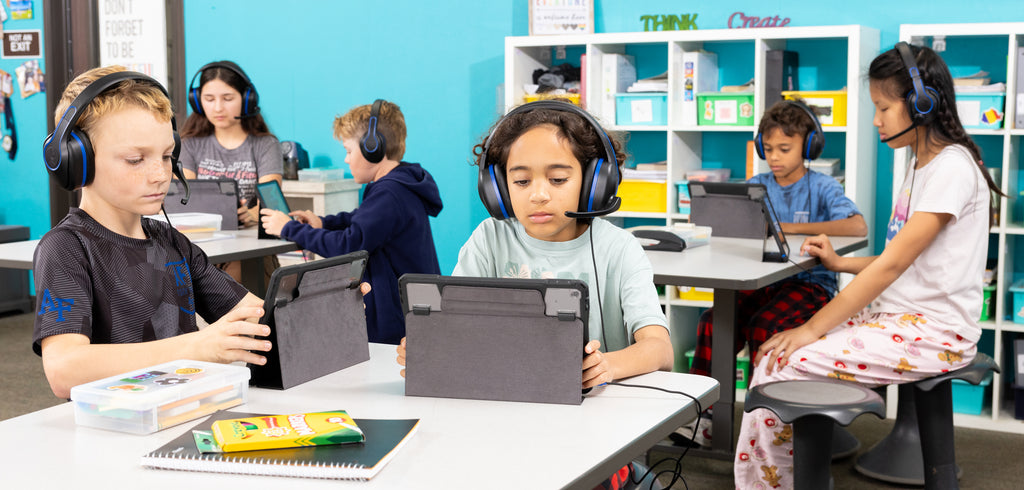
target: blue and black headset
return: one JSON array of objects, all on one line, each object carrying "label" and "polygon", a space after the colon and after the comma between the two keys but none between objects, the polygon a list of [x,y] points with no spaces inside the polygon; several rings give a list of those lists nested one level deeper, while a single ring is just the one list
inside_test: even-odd
[{"label": "blue and black headset", "polygon": [[202,107],[201,96],[201,86],[195,86],[196,78],[208,69],[215,68],[223,68],[237,74],[245,82],[246,86],[242,95],[242,108],[241,117],[252,117],[259,113],[259,96],[255,87],[249,78],[245,73],[236,63],[226,60],[209,63],[200,68],[193,77],[189,85],[188,96],[188,103],[195,113],[205,115]]},{"label": "blue and black headset", "polygon": [[386,157],[386,139],[383,134],[378,131],[379,118],[381,106],[385,101],[381,99],[376,99],[372,105],[370,116],[367,122],[368,126],[366,132],[360,140],[360,149],[361,153],[366,160],[371,163],[379,163]]},{"label": "blue and black headset", "polygon": [[488,163],[489,146],[494,135],[510,116],[535,110],[553,110],[571,113],[580,116],[592,126],[601,139],[604,153],[583,165],[583,180],[577,212],[565,212],[566,216],[573,218],[591,218],[610,214],[619,208],[622,199],[615,195],[622,178],[614,147],[609,137],[597,121],[586,111],[568,102],[553,100],[541,100],[516,107],[507,113],[494,127],[485,141],[479,163],[478,190],[481,200],[492,217],[501,220],[514,217],[506,176],[502,169],[496,169],[496,163]]},{"label": "blue and black headset", "polygon": [[[75,126],[86,106],[99,95],[126,80],[135,80],[148,83],[160,89],[166,97],[167,91],[158,81],[141,73],[129,71],[122,71],[106,75],[90,83],[71,103],[65,111],[53,132],[44,140],[43,157],[47,170],[61,188],[70,191],[83,187],[92,182],[95,174],[95,155],[88,135]],[[180,137],[177,131],[175,118],[172,113],[171,122],[174,144],[172,155],[172,170],[175,176],[183,182],[186,194],[181,203],[186,204],[189,197],[189,189],[178,159],[181,147]]]},{"label": "blue and black headset", "polygon": [[[802,102],[791,100],[785,100],[785,102],[794,106],[798,107],[806,113],[812,122],[813,128],[811,132],[807,134],[802,156],[803,160],[815,160],[820,156],[825,146],[825,138],[819,120],[810,108]],[[763,134],[759,131],[755,140],[755,147],[758,157],[763,160],[767,160],[764,149]]]},{"label": "blue and black headset", "polygon": [[908,43],[902,41],[897,43],[895,47],[910,75],[913,87],[906,96],[910,116],[915,127],[927,124],[936,117],[940,98],[938,91],[932,87],[924,85],[915,57]]}]

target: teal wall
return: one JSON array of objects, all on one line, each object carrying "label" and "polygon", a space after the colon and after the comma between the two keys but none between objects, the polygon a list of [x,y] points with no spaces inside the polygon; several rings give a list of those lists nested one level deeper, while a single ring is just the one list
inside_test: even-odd
[{"label": "teal wall", "polygon": [[[427,2],[408,0],[373,2],[311,0],[288,2],[265,0],[185,0],[186,64],[190,76],[199,66],[217,59],[233,59],[246,69],[261,94],[263,113],[278,138],[299,140],[309,152],[314,166],[343,167],[344,150],[331,136],[332,119],[352,107],[382,96],[401,105],[409,128],[406,160],[423,163],[438,180],[446,208],[433,223],[442,272],[450,272],[456,262],[458,249],[486,214],[477,198],[474,167],[470,167],[471,149],[497,117],[504,71],[503,40],[505,36],[528,34],[528,0]],[[698,29],[726,29],[731,14],[790,17],[790,26],[861,24],[880,29],[883,49],[897,42],[899,23],[994,22],[1024,22],[1024,11],[1016,1],[997,0],[969,5],[961,1],[903,2],[864,0],[857,2],[764,1],[682,2],[675,0],[594,0],[596,32],[623,32],[643,30],[642,14],[695,14]],[[0,223],[30,225],[33,237],[38,237],[48,229],[48,194],[40,150],[46,127],[44,95],[36,95],[22,101],[16,94],[14,100],[21,149],[15,162],[0,163],[10,184],[0,196]],[[890,207],[892,151],[880,144],[876,216],[867,218],[876,237],[883,237]],[[36,19],[3,23],[6,29],[41,28],[41,2],[36,2]],[[17,61],[0,59],[0,68],[13,74]]]},{"label": "teal wall", "polygon": [[[23,99],[20,94],[20,85],[17,81],[16,69],[27,59],[0,59],[0,69],[10,74],[13,80],[13,92],[10,99],[18,138],[18,150],[14,160],[10,160],[6,152],[0,151],[0,175],[5,183],[0,194],[0,224],[28,226],[32,238],[40,238],[50,228],[48,175],[42,161],[42,143],[47,133],[46,94],[41,92]],[[41,4],[37,0],[33,6],[33,18],[14,20],[9,18],[3,25],[4,30],[10,31],[43,29],[43,14]],[[46,68],[43,59],[46,47],[42,45],[39,65],[45,74]]]}]

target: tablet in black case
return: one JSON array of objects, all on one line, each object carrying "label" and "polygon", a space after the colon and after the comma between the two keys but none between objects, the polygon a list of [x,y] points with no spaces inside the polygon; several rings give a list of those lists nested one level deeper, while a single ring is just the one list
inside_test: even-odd
[{"label": "tablet in black case", "polygon": [[259,322],[270,326],[271,332],[267,339],[273,343],[271,351],[264,353],[268,363],[262,366],[249,364],[251,372],[250,385],[267,388],[286,389],[370,359],[362,294],[359,287],[365,267],[368,255],[364,250],[348,254],[279,268],[273,272],[264,305],[264,316]]},{"label": "tablet in black case", "polygon": [[558,279],[549,280],[457,277],[414,274],[405,274],[399,281],[407,334],[406,395],[492,400],[572,404],[581,404],[582,366],[583,349],[589,337],[587,328],[589,311],[588,287],[583,281]]}]

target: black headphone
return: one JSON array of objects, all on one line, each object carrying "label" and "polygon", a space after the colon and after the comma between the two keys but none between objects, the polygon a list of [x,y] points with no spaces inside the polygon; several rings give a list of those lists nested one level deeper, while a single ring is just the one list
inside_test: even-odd
[{"label": "black headphone", "polygon": [[495,171],[496,165],[486,163],[490,142],[504,121],[510,116],[535,110],[552,110],[572,113],[581,117],[591,125],[600,137],[604,151],[604,157],[596,157],[583,166],[583,177],[579,203],[577,212],[565,212],[566,216],[572,218],[591,218],[610,214],[619,208],[621,200],[616,194],[618,186],[622,178],[614,148],[609,137],[596,120],[587,112],[571,103],[554,100],[541,100],[518,106],[510,111],[496,124],[485,141],[479,163],[478,190],[481,200],[492,217],[501,220],[514,217],[505,174],[502,170]]},{"label": "black headphone", "polygon": [[383,134],[378,131],[380,110],[382,105],[385,101],[382,99],[377,99],[373,103],[367,125],[367,131],[360,140],[360,150],[363,157],[370,163],[378,163],[384,159],[386,155],[386,139]]},{"label": "black headphone", "polygon": [[[791,100],[785,100],[786,103],[798,107],[806,113],[811,120],[813,125],[813,130],[805,137],[805,145],[802,154],[802,158],[806,160],[814,160],[820,157],[825,145],[825,137],[818,119],[811,109],[803,102]],[[755,142],[755,147],[758,157],[763,160],[767,160],[764,149],[762,132],[758,131]]]},{"label": "black headphone", "polygon": [[897,43],[895,47],[910,75],[913,87],[907,94],[906,98],[913,126],[921,126],[931,121],[937,114],[937,109],[940,99],[938,91],[930,86],[925,86],[921,78],[920,71],[916,63],[914,54],[907,43],[902,41]]},{"label": "black headphone", "polygon": [[[71,103],[65,111],[54,131],[48,135],[44,142],[43,154],[45,166],[60,187],[69,191],[88,185],[92,181],[95,174],[95,156],[88,135],[75,126],[86,106],[98,96],[109,89],[126,80],[137,80],[146,82],[160,89],[166,97],[169,93],[158,81],[141,73],[129,71],[122,71],[106,75],[90,83]],[[174,143],[172,154],[172,172],[185,186],[185,196],[182,200],[182,204],[186,204],[189,198],[190,192],[178,158],[182,146],[173,113],[170,118]]]},{"label": "black headphone", "polygon": [[260,112],[259,105],[259,95],[250,79],[238,65],[230,61],[219,61],[206,64],[197,71],[190,82],[187,99],[190,106],[194,112],[205,116],[202,106],[200,88],[195,86],[196,78],[200,76],[206,70],[212,68],[223,68],[235,73],[242,78],[246,85],[242,97],[242,112],[239,118],[252,117]]}]

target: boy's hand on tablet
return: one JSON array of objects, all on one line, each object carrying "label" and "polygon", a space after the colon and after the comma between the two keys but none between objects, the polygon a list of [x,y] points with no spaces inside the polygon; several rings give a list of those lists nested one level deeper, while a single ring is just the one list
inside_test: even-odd
[{"label": "boy's hand on tablet", "polygon": [[[400,342],[396,349],[397,355],[396,361],[399,365],[404,366],[406,365],[406,339],[407,338],[403,337]],[[405,377],[406,369],[401,369],[400,373],[402,377]]]},{"label": "boy's hand on tablet", "polygon": [[307,210],[297,210],[289,213],[290,216],[302,223],[307,224],[314,228],[322,228],[322,222],[321,218],[311,211]]},{"label": "boy's hand on tablet", "polygon": [[263,208],[260,213],[262,214],[261,221],[265,231],[269,234],[273,235],[280,236],[283,226],[291,220],[291,217],[279,211],[267,208]]},{"label": "boy's hand on tablet", "polygon": [[596,340],[590,340],[585,347],[585,355],[582,366],[583,372],[583,388],[591,388],[609,382],[614,381],[614,377],[611,372],[611,367],[604,353],[599,350],[600,346],[600,342]]},{"label": "boy's hand on tablet", "polygon": [[193,350],[198,360],[225,363],[240,361],[261,365],[266,363],[265,357],[251,351],[269,351],[272,347],[271,342],[264,339],[256,339],[251,336],[266,336],[270,334],[269,326],[248,321],[247,318],[261,318],[264,312],[261,306],[242,306],[233,310],[214,323],[196,333]]}]

